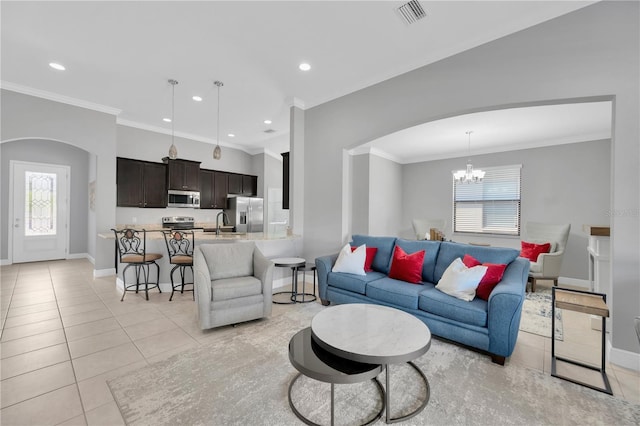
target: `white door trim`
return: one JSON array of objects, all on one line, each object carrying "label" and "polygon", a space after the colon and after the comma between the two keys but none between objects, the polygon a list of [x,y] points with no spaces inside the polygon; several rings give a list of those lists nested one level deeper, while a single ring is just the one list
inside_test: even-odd
[{"label": "white door trim", "polygon": [[52,166],[64,168],[67,176],[66,181],[67,204],[66,213],[65,241],[66,251],[65,258],[68,258],[69,254],[69,243],[70,239],[69,235],[70,219],[70,202],[71,194],[70,189],[71,173],[71,169],[69,165],[53,164],[15,160],[10,160],[9,163],[10,168],[9,175],[9,192],[7,233],[8,241],[8,258],[9,264],[13,264],[13,250],[14,224],[15,220],[14,213],[14,169],[16,165]]}]

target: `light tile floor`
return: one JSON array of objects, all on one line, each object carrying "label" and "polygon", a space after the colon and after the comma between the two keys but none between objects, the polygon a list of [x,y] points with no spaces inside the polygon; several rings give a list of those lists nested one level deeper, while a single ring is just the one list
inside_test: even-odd
[{"label": "light tile floor", "polygon": [[[168,301],[169,294],[152,291],[148,302],[141,296],[129,292],[121,303],[121,293],[115,289],[114,277],[92,279],[92,264],[85,260],[68,260],[2,266],[0,279],[1,289],[0,299],[2,334],[0,339],[1,373],[1,420],[4,425],[117,425],[124,424],[106,381],[169,357],[188,348],[202,345],[222,334],[235,332],[232,326],[203,332],[197,327],[195,308],[191,293],[176,294],[172,302]],[[513,355],[507,363],[521,365],[548,373],[550,368],[550,339],[521,332]],[[608,373],[615,395],[640,404],[640,377],[637,372],[609,365]],[[579,319],[566,314],[563,318],[566,338],[563,349],[571,353],[589,353],[581,343],[594,335]],[[274,305],[274,312],[294,308],[286,305]],[[568,337],[576,330],[576,337]]]}]

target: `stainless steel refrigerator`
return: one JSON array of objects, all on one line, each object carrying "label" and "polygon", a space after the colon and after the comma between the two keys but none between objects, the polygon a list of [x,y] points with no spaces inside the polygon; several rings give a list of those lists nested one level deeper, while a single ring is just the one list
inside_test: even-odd
[{"label": "stainless steel refrigerator", "polygon": [[263,217],[264,215],[263,198],[236,196],[229,196],[228,203],[229,208],[226,210],[229,220],[229,225],[234,225],[235,232],[246,233],[263,232]]}]

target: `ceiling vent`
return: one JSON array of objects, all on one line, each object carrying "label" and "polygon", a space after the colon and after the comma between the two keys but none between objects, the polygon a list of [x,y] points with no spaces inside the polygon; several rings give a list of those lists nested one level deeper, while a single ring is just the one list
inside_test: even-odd
[{"label": "ceiling vent", "polygon": [[265,132],[263,133],[269,133],[267,134],[274,133],[277,131],[273,129],[268,129],[263,131]]},{"label": "ceiling vent", "polygon": [[412,0],[398,8],[397,10],[400,16],[406,24],[412,24],[426,17],[426,13],[423,8],[417,0]]}]

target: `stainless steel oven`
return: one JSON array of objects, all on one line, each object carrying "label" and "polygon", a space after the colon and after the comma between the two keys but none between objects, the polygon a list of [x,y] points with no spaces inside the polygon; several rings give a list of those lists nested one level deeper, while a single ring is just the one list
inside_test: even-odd
[{"label": "stainless steel oven", "polygon": [[168,200],[167,207],[179,207],[200,208],[200,192],[187,191],[173,190],[168,190]]}]

